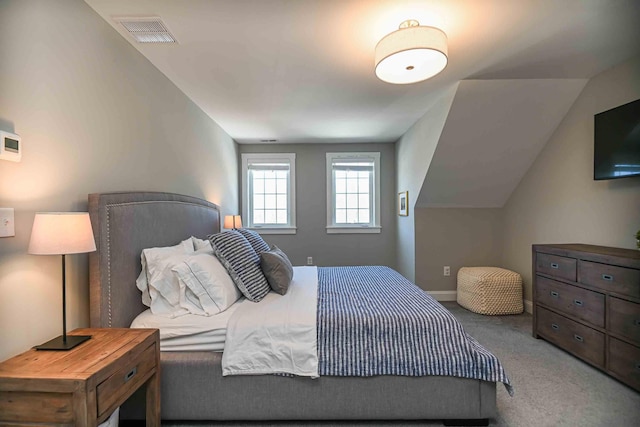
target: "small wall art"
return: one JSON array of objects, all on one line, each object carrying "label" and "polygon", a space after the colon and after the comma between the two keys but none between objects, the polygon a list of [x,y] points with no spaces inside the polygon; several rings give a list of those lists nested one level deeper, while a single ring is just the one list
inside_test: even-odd
[{"label": "small wall art", "polygon": [[403,216],[408,216],[408,191],[406,191],[398,193],[398,215]]}]

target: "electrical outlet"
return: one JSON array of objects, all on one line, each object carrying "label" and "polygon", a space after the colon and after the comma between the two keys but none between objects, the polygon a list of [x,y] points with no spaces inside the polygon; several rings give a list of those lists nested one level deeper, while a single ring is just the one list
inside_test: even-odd
[{"label": "electrical outlet", "polygon": [[15,236],[14,215],[14,208],[0,208],[0,237],[11,237]]},{"label": "electrical outlet", "polygon": [[308,258],[307,256],[307,265],[313,265],[313,257],[309,256]]},{"label": "electrical outlet", "polygon": [[443,272],[444,276],[450,276],[450,266],[444,266]]}]

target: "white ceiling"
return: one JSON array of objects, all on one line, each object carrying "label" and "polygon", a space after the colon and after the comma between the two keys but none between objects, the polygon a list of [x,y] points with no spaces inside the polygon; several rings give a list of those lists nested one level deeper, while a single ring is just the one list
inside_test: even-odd
[{"label": "white ceiling", "polygon": [[[314,0],[84,0],[239,143],[254,143],[266,138],[283,142],[394,142],[425,113],[440,90],[459,80],[470,79],[511,79],[588,78],[640,52],[640,0],[629,0]],[[374,48],[378,40],[409,18],[442,28],[449,37],[449,64],[441,74],[427,81],[411,85],[391,85],[377,80],[373,72]],[[178,45],[137,44],[113,21],[113,16],[159,16],[178,40]]]}]

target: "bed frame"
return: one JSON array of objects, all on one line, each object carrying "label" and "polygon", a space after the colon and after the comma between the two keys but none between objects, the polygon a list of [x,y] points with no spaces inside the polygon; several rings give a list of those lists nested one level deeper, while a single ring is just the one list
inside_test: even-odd
[{"label": "bed frame", "polygon": [[[425,419],[450,421],[454,423],[466,420],[472,424],[486,425],[496,414],[496,384],[479,380],[439,376],[417,377],[386,376],[368,377],[322,377],[316,380],[273,376],[233,376],[223,378],[221,372],[221,352],[161,352],[161,414],[163,420],[396,420]],[[194,197],[160,192],[118,192],[89,194],[89,209],[98,251],[90,254],[90,309],[91,327],[129,327],[133,319],[146,309],[134,282],[141,271],[140,254],[143,248],[174,245],[192,235],[204,239],[210,234],[220,230],[220,211],[215,204]],[[134,395],[121,410],[122,419],[144,419],[144,396]]]}]

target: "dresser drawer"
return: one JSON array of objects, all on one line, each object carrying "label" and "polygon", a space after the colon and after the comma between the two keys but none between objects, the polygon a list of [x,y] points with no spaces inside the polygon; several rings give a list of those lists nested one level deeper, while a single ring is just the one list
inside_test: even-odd
[{"label": "dresser drawer", "polygon": [[605,328],[605,298],[604,294],[596,292],[537,276],[536,278],[537,288],[537,301],[545,305],[568,314],[602,328]]},{"label": "dresser drawer", "polygon": [[536,320],[538,333],[551,342],[583,359],[588,361],[600,367],[604,368],[605,344],[605,335],[595,330],[545,309],[541,307],[537,307],[537,313]]},{"label": "dresser drawer", "polygon": [[98,418],[109,409],[115,409],[110,407],[124,395],[133,393],[141,384],[156,365],[156,351],[155,344],[150,346],[136,357],[123,363],[121,368],[100,384],[97,386],[97,400]]},{"label": "dresser drawer", "polygon": [[613,297],[609,297],[608,302],[609,321],[608,328],[611,332],[622,336],[631,340],[640,346],[640,304],[635,303],[623,300]]},{"label": "dresser drawer", "polygon": [[608,366],[609,370],[613,372],[618,376],[626,383],[637,390],[640,390],[640,348],[621,341],[611,337],[609,341]]},{"label": "dresser drawer", "polygon": [[586,261],[580,261],[579,266],[579,272],[580,282],[585,284],[603,289],[608,291],[630,296],[636,298],[640,298],[640,270],[597,263]]},{"label": "dresser drawer", "polygon": [[543,274],[572,281],[576,281],[576,266],[577,262],[576,259],[553,255],[542,253],[537,253],[536,260],[536,271]]}]

